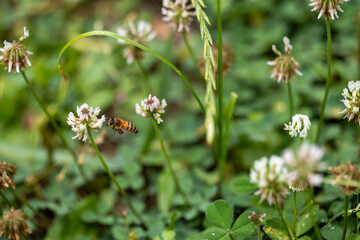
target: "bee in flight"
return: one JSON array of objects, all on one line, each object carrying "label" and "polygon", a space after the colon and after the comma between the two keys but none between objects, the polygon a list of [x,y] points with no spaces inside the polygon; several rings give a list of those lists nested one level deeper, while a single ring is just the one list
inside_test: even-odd
[{"label": "bee in flight", "polygon": [[137,127],[133,124],[127,121],[123,120],[119,118],[110,118],[108,121],[108,126],[111,126],[113,130],[119,134],[123,134],[125,130],[126,131],[127,131],[135,134],[139,132],[138,131]]}]

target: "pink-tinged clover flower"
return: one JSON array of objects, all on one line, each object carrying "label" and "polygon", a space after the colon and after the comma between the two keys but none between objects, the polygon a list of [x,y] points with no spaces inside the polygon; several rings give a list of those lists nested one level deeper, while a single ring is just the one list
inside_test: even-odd
[{"label": "pink-tinged clover flower", "polygon": [[253,210],[250,215],[249,214],[248,219],[252,221],[255,225],[258,225],[263,222],[265,217],[266,217],[266,213],[260,215],[256,214]]},{"label": "pink-tinged clover flower", "polygon": [[28,55],[34,54],[32,52],[28,51],[26,47],[22,44],[20,42],[27,38],[29,35],[29,31],[24,26],[24,33],[20,38],[18,42],[14,41],[11,43],[6,41],[6,40],[2,43],[4,43],[4,47],[0,49],[0,58],[1,64],[5,66],[5,70],[8,70],[8,72],[14,72],[18,73],[23,70],[23,69],[31,66],[31,62]]},{"label": "pink-tinged clover flower", "polygon": [[104,114],[101,118],[96,117],[98,116],[100,112],[100,108],[98,107],[97,106],[94,110],[92,107],[89,108],[88,104],[84,103],[79,107],[77,107],[77,113],[78,117],[74,117],[76,116],[71,112],[69,114],[67,119],[67,123],[71,126],[72,130],[77,134],[71,139],[76,139],[76,138],[85,142],[86,142],[88,137],[87,127],[88,125],[91,130],[96,131],[102,127],[106,119]]},{"label": "pink-tinged clover flower", "polygon": [[299,66],[299,64],[291,55],[293,47],[290,43],[290,40],[286,37],[284,37],[283,40],[285,47],[285,53],[283,54],[278,50],[277,49],[275,45],[272,45],[272,49],[274,53],[278,55],[273,61],[268,61],[267,64],[274,67],[271,73],[270,77],[277,81],[279,84],[282,80],[284,83],[288,83],[293,76],[297,75],[302,76],[302,73],[298,70]]},{"label": "pink-tinged clover flower", "polygon": [[142,99],[141,104],[137,104],[135,105],[136,109],[136,113],[146,118],[148,117],[152,117],[156,120],[159,125],[164,120],[161,118],[161,114],[165,113],[165,110],[164,110],[167,105],[166,100],[162,98],[161,104],[159,99],[155,96],[151,96],[151,94],[149,94],[149,96],[143,100]]},{"label": "pink-tinged clover flower", "polygon": [[338,17],[337,11],[344,12],[341,8],[340,5],[340,3],[344,3],[349,1],[351,0],[309,0],[312,2],[308,5],[313,7],[314,8],[310,11],[317,11],[319,12],[318,19],[320,19],[322,15],[323,16],[326,18],[328,18],[328,17],[333,20]]}]

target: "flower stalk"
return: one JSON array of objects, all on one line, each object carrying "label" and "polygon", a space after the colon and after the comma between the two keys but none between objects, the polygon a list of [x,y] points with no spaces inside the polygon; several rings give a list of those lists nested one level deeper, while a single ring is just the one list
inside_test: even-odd
[{"label": "flower stalk", "polygon": [[297,219],[297,214],[296,199],[296,191],[293,191],[293,202],[294,214],[292,226],[293,231],[295,232],[295,228]]},{"label": "flower stalk", "polygon": [[105,170],[110,178],[114,183],[121,194],[125,199],[130,209],[145,229],[147,228],[145,223],[141,216],[140,215],[136,210],[131,201],[131,200],[127,194],[118,182],[101,155],[97,146],[95,142],[91,132],[91,129],[88,124],[86,127],[87,129],[87,133],[91,142],[92,145],[97,155]]},{"label": "flower stalk", "polygon": [[16,198],[22,203],[28,207],[37,215],[41,218],[47,223],[49,222],[48,218],[43,214],[35,209],[29,202],[18,194],[14,189],[10,188],[9,189],[10,191],[14,196]]},{"label": "flower stalk", "polygon": [[312,186],[310,186],[309,191],[308,205],[309,203],[310,205],[310,214],[313,222],[315,233],[317,237],[317,239],[321,240],[323,239],[320,232],[318,225],[316,220],[317,220],[315,215],[314,212],[313,206],[314,202],[312,199],[314,199],[314,190]]},{"label": "flower stalk", "polygon": [[345,192],[344,207],[344,223],[343,227],[342,240],[345,240],[346,238],[346,234],[348,218],[348,211],[349,201],[349,197]]},{"label": "flower stalk", "polygon": [[284,218],[283,215],[282,211],[278,202],[276,198],[275,199],[275,206],[277,209],[282,222],[284,226],[286,232],[288,236],[289,240],[292,240],[291,233],[290,235],[289,227]]},{"label": "flower stalk", "polygon": [[328,62],[327,66],[328,68],[328,72],[326,82],[326,87],[324,96],[321,108],[319,122],[317,131],[315,139],[315,143],[318,143],[319,141],[320,134],[324,119],[324,115],[326,104],[328,94],[330,87],[332,81],[331,76],[332,69],[331,68],[332,63],[331,50],[331,32],[330,19],[326,17],[327,40],[327,62]]},{"label": "flower stalk", "polygon": [[195,67],[197,68],[198,64],[197,58],[196,58],[194,53],[191,47],[188,39],[188,35],[185,29],[184,31],[183,29],[182,33],[185,44],[188,51]]},{"label": "flower stalk", "polygon": [[293,115],[294,110],[293,101],[292,92],[290,80],[287,84],[289,99],[289,119],[290,117],[290,120]]},{"label": "flower stalk", "polygon": [[184,201],[187,206],[190,206],[188,199],[185,193],[181,188],[178,178],[173,168],[169,157],[166,150],[158,125],[157,120],[156,122],[155,118],[152,118],[152,121],[155,131],[160,142],[161,148],[166,161],[168,167],[173,178],[175,185],[177,189],[180,193]]},{"label": "flower stalk", "polygon": [[221,197],[221,185],[223,181],[224,175],[225,162],[224,153],[225,151],[223,142],[223,80],[222,45],[222,33],[221,10],[221,0],[216,1],[217,22],[218,44],[218,73],[217,78],[218,100],[218,109],[217,114],[218,114],[217,118],[218,122],[217,124],[218,132],[217,142],[218,146],[218,168],[220,177],[218,186],[219,188],[218,192]]},{"label": "flower stalk", "polygon": [[142,73],[143,77],[144,92],[146,95],[149,92],[151,92],[151,89],[148,81],[149,81],[147,72],[146,71],[141,62],[138,58],[135,58],[135,62],[137,63],[138,67],[139,68],[141,73]]},{"label": "flower stalk", "polygon": [[70,152],[73,157],[75,164],[77,167],[81,175],[85,181],[89,181],[88,180],[81,165],[80,166],[77,162],[78,157],[74,150],[70,148],[62,134],[57,124],[54,119],[50,114],[47,109],[44,103],[36,93],[32,85],[28,79],[24,71],[20,71],[31,92],[40,106],[43,111],[46,115],[50,121],[55,130],[59,137],[64,147]]}]

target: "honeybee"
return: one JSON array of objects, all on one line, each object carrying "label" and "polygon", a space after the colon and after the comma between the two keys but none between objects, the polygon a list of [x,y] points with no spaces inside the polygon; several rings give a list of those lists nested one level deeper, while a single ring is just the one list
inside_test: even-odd
[{"label": "honeybee", "polygon": [[113,130],[119,134],[123,134],[125,130],[126,131],[127,131],[135,134],[139,132],[138,131],[137,127],[133,124],[127,121],[123,120],[119,118],[110,118],[108,121],[108,126],[111,126]]}]

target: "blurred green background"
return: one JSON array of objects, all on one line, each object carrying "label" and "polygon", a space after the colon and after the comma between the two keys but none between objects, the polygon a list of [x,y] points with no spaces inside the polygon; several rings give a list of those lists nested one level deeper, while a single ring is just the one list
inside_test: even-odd
[{"label": "blurred green background", "polygon": [[[70,144],[82,157],[80,161],[91,180],[90,184],[85,184],[79,175],[70,155],[64,148],[20,75],[0,70],[0,159],[17,165],[18,173],[16,177],[17,189],[38,208],[48,213],[53,222],[48,230],[47,239],[89,239],[123,239],[125,229],[123,220],[116,217],[114,210],[124,206],[89,145],[70,139],[74,134],[66,123],[67,114],[85,102],[94,107],[99,106],[107,117],[121,117],[134,123],[140,131],[137,135],[114,135],[110,128],[99,134],[99,148],[119,180],[133,197],[137,207],[146,213],[145,218],[153,224],[150,231],[150,237],[159,236],[169,220],[171,198],[178,205],[181,198],[165,185],[170,174],[162,168],[163,160],[157,139],[146,140],[152,128],[149,120],[136,115],[134,106],[148,95],[143,89],[141,72],[136,64],[127,64],[122,55],[124,46],[107,37],[89,37],[75,42],[62,57],[62,66],[69,79],[66,83],[57,70],[57,58],[62,47],[72,38],[86,31],[97,30],[116,31],[116,27],[124,27],[129,19],[150,21],[158,37],[146,45],[171,61],[187,76],[203,100],[206,85],[197,75],[180,33],[173,33],[161,19],[161,0],[127,0],[111,1],[81,0],[1,0],[0,5],[0,40],[15,41],[22,35],[24,25],[30,30],[30,37],[23,42],[33,54],[31,67],[25,71],[37,92],[46,102],[49,110],[55,117]],[[292,79],[296,113],[307,114],[313,123],[308,140],[314,140],[325,86],[326,68],[326,31],[324,18],[317,20],[317,15],[305,0],[227,0],[222,2],[223,36],[224,45],[231,51],[230,69],[224,76],[224,95],[226,104],[232,91],[238,94],[230,135],[224,192],[224,198],[236,205],[247,207],[248,198],[239,198],[230,191],[229,182],[241,173],[247,174],[253,162],[263,156],[278,155],[287,147],[298,145],[283,129],[283,124],[289,121],[287,88],[284,84],[278,84],[270,78],[271,67],[265,63],[276,58],[270,47],[273,43],[283,52],[283,36],[289,37],[294,49],[293,55],[299,63],[303,76]],[[192,193],[193,209],[182,211],[178,218],[185,220],[177,224],[177,239],[184,239],[202,230],[203,211],[215,195],[216,175],[213,148],[205,143],[204,118],[195,100],[180,78],[165,65],[145,52],[142,62],[148,73],[153,95],[166,99],[169,105],[161,129],[172,160],[186,192]],[[353,0],[341,6],[345,13],[339,13],[339,19],[332,21],[333,84],[330,91],[325,116],[325,123],[320,140],[327,150],[325,158],[329,166],[349,160],[354,161],[358,159],[359,132],[357,123],[344,121],[339,113],[343,108],[341,92],[349,80],[360,80],[360,2]],[[203,54],[198,23],[194,20],[189,37],[191,46],[199,60]],[[212,24],[209,28],[216,44],[215,1],[205,1],[207,13]],[[45,234],[35,232],[32,239],[41,239]],[[25,208],[25,212],[32,217],[32,212]],[[139,236],[144,233],[137,229]]]}]

